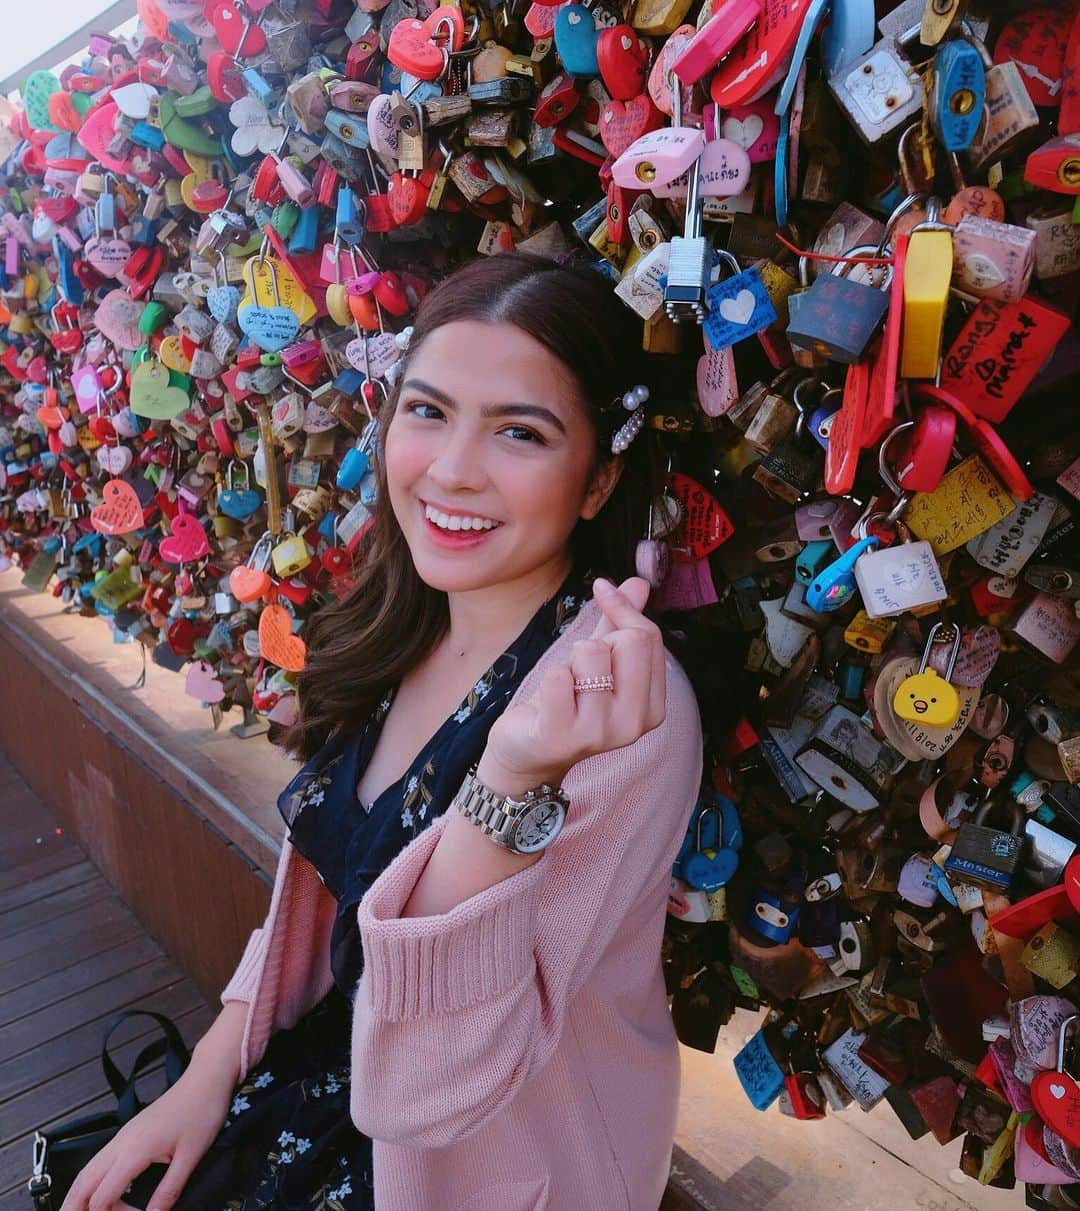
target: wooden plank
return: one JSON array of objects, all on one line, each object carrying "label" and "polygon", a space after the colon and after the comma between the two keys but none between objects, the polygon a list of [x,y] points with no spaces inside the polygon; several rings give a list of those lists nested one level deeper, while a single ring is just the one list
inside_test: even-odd
[{"label": "wooden plank", "polygon": [[69,843],[51,847],[44,853],[32,856],[18,866],[0,873],[0,892],[5,892],[22,884],[50,874],[85,860],[85,854],[78,846]]},{"label": "wooden plank", "polygon": [[148,934],[142,931],[138,936],[81,962],[27,984],[16,990],[0,994],[0,1028],[27,1014],[39,1012],[46,1007],[77,995],[89,988],[112,979],[153,959],[163,957],[160,945]]},{"label": "wooden plank", "polygon": [[107,881],[99,874],[74,887],[68,888],[56,894],[46,903],[28,905],[5,914],[0,920],[0,939],[11,940],[20,932],[69,914],[83,911],[96,901],[111,895],[112,891]]},{"label": "wooden plank", "polygon": [[54,919],[42,922],[9,938],[0,936],[0,986],[4,986],[11,964],[35,957],[47,948],[62,946],[65,941],[87,932],[108,929],[119,921],[136,919],[133,913],[115,896],[99,898],[82,911],[75,911]]},{"label": "wooden plank", "polygon": [[16,908],[35,903],[68,888],[80,885],[99,873],[92,862],[85,860],[64,868],[52,874],[25,881],[22,885],[0,892],[0,914],[5,914]]},{"label": "wooden plank", "polygon": [[152,960],[107,982],[88,989],[77,996],[44,1008],[39,1012],[16,1021],[0,1028],[0,1055],[15,1056],[28,1049],[45,1043],[71,1028],[72,1024],[117,1007],[130,1004],[182,978],[172,961],[164,957]]},{"label": "wooden plank", "polygon": [[13,992],[26,985],[72,967],[145,933],[131,912],[103,928],[80,933],[58,945],[45,945],[32,958],[26,957],[0,967],[0,987],[6,992]]},{"label": "wooden plank", "polygon": [[[192,982],[184,980],[127,1005],[114,1005],[92,1019],[81,1019],[66,1033],[50,1040],[49,1045],[0,1062],[0,1106],[4,1098],[12,1097],[30,1088],[39,1081],[47,1080],[91,1059],[99,1061],[105,1022],[117,1008],[142,1009],[161,1013],[175,1019],[205,1004]],[[158,1027],[150,1018],[134,1016],[118,1026],[114,1040],[121,1043],[131,1038],[143,1038]],[[211,1016],[216,1016],[216,1008],[210,1007]]]}]

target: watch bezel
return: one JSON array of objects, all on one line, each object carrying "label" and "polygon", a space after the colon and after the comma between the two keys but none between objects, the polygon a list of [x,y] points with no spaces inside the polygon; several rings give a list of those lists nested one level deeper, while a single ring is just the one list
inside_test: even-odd
[{"label": "watch bezel", "polygon": [[[523,800],[510,800],[508,806],[512,803],[516,809],[505,839],[505,844],[515,852],[521,854],[530,854],[542,851],[555,839],[565,822],[568,806],[566,798],[554,787],[546,785],[530,791]],[[547,834],[539,844],[528,846],[522,845],[519,841],[520,833],[525,823],[538,808],[553,804],[558,808],[558,815]]]}]

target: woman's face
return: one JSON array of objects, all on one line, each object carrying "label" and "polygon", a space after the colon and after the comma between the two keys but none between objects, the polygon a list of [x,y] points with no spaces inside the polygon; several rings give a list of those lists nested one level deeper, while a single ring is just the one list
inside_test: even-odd
[{"label": "woman's face", "polygon": [[512,324],[466,321],[449,323],[429,334],[410,359],[395,412],[384,436],[384,458],[390,501],[421,578],[431,587],[452,593],[511,581],[550,565],[558,578],[565,574],[569,537],[578,519],[594,517],[618,479],[618,464],[603,471],[589,484],[595,437],[570,370],[543,346]]}]

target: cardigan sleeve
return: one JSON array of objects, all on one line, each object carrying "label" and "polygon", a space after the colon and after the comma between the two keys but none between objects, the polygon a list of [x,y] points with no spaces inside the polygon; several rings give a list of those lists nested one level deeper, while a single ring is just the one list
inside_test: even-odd
[{"label": "cardigan sleeve", "polygon": [[221,992],[220,999],[222,1005],[235,1000],[250,1002],[254,996],[255,984],[266,943],[266,930],[260,926],[252,931],[240,960],[233,974]]},{"label": "cardigan sleeve", "polygon": [[356,994],[352,1031],[351,1115],[357,1128],[377,1140],[422,1148],[443,1147],[470,1136],[511,1102],[530,1075],[542,1069],[559,1045],[568,1007],[640,898],[666,888],[671,867],[699,790],[702,767],[701,725],[696,702],[684,672],[667,656],[667,710],[664,722],[632,745],[578,763],[563,781],[572,807],[562,833],[538,861],[437,916],[401,918],[401,914],[445,826],[444,816],[414,840],[371,886],[357,910],[366,964]]}]

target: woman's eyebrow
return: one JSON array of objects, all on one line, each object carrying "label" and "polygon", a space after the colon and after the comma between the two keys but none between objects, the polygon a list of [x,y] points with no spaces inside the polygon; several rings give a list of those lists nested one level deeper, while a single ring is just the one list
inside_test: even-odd
[{"label": "woman's eyebrow", "polygon": [[[559,417],[549,409],[541,405],[521,402],[509,402],[483,407],[481,415],[486,418],[493,418],[511,415],[521,415],[532,416],[547,421],[563,435],[567,432],[565,425]],[[430,396],[446,407],[456,410],[458,406],[455,400],[439,389],[419,379],[412,378],[403,382],[402,389],[411,388]]]}]

